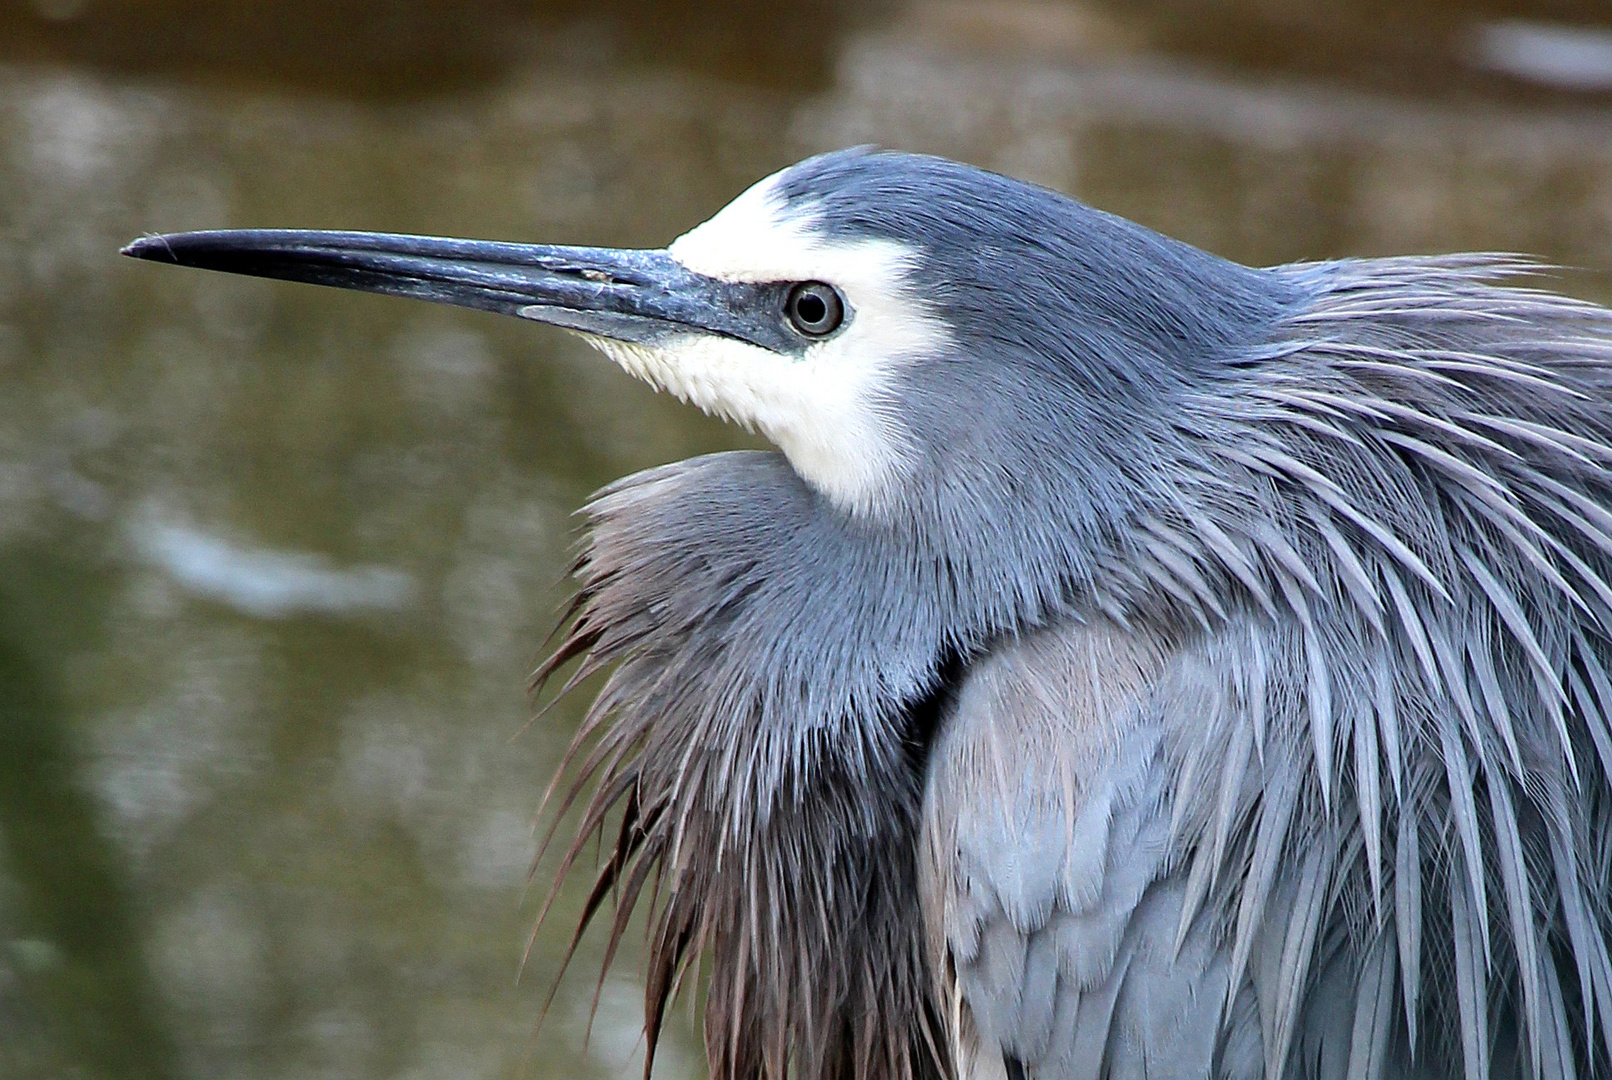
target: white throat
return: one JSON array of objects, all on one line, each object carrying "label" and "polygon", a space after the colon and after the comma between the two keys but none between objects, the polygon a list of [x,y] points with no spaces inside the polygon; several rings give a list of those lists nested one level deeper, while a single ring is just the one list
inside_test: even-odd
[{"label": "white throat", "polygon": [[836,286],[847,300],[847,320],[840,330],[791,357],[728,338],[692,334],[644,346],[590,337],[590,341],[630,373],[714,415],[757,430],[780,448],[801,478],[848,513],[873,513],[890,504],[913,459],[913,438],[894,408],[895,374],[908,360],[944,350],[949,337],[946,325],[904,287],[916,254],[904,245],[884,240],[839,241],[825,238],[810,213],[787,212],[774,176],[754,185],[712,218],[670,244],[668,254],[693,271],[728,281],[822,281]]}]

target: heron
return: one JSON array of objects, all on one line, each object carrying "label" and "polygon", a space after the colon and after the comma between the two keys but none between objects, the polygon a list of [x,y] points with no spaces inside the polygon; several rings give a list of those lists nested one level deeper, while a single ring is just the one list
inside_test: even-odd
[{"label": "heron", "polygon": [[1535,261],[1495,254],[1343,259],[1254,268],[1227,260],[1044,188],[936,157],[862,148],[817,155],[764,179],[662,250],[622,250],[326,231],[230,230],[143,237],[124,251],[143,259],[446,302],[565,328],[650,385],[761,434],[777,449],[719,453],[652,468],[608,485],[585,507],[573,605],[535,683],[604,676],[552,790],[580,824],[556,880],[571,875],[590,836],[604,840],[578,930],[606,921],[608,968],[634,911],[646,912],[645,1024],[651,1062],[667,1006],[687,984],[703,986],[707,1066],[716,1080],[1125,1077],[1299,1080],[1612,1076],[1612,310],[1541,287]]}]

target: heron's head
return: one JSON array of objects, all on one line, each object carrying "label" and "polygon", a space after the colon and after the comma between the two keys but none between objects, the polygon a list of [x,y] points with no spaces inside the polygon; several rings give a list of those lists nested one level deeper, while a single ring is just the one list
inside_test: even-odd
[{"label": "heron's head", "polygon": [[556,325],[581,335],[632,374],[715,415],[760,431],[781,449],[804,480],[846,512],[880,515],[946,470],[1008,476],[1022,461],[1047,463],[1045,446],[1120,448],[1143,413],[1163,415],[1176,390],[1233,351],[1282,304],[1275,281],[1040,188],[938,158],[852,149],[813,158],[768,177],[662,250],[624,250],[321,231],[235,230],[148,237],[124,249],[136,257],[454,303]]}]

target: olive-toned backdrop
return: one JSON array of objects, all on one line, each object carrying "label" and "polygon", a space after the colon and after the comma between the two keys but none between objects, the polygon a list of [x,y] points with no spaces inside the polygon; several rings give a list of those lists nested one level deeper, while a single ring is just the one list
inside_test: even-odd
[{"label": "olive-toned backdrop", "polygon": [[[1583,269],[1560,284],[1587,297],[1612,298],[1612,42],[1592,0],[1537,4],[1240,0],[647,3],[643,0],[375,0],[226,4],[203,0],[23,0],[0,8],[0,1077],[446,1078],[636,1076],[640,988],[631,954],[604,982],[590,1048],[583,1047],[600,950],[589,938],[541,1031],[536,1023],[583,890],[563,891],[554,921],[527,944],[550,870],[532,866],[537,798],[577,717],[575,702],[534,723],[524,683],[561,603],[575,507],[602,482],[637,468],[747,439],[653,395],[559,332],[470,312],[134,263],[114,253],[138,233],[218,226],[346,227],[599,244],[661,245],[758,177],[811,151],[864,142],[943,153],[1042,182],[1247,262],[1463,248],[1517,249]],[[696,1027],[680,1018],[659,1061],[663,1077],[700,1075]]]}]

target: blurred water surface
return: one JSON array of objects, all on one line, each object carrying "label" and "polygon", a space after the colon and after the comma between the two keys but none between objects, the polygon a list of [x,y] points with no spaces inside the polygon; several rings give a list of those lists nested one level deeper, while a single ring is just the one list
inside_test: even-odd
[{"label": "blurred water surface", "polygon": [[[530,890],[536,802],[577,717],[574,703],[535,723],[523,685],[563,599],[574,509],[603,481],[652,464],[748,440],[650,393],[562,334],[488,315],[137,264],[114,253],[140,232],[231,226],[341,227],[615,245],[662,245],[752,181],[808,153],[863,141],[946,154],[1043,183],[1246,262],[1476,248],[1526,251],[1578,271],[1557,284],[1582,296],[1612,297],[1612,39],[1590,3],[1334,4],[1217,0],[727,4],[445,2],[241,5],[124,0],[39,0],[0,11],[0,1076],[467,1078],[637,1075],[640,989],[630,954],[604,984],[590,1049],[583,1044],[599,949],[588,939],[543,1030],[534,1027],[583,890],[567,889],[517,977],[548,869]],[[660,1076],[702,1074],[695,1026],[679,1019],[661,1053]]]}]

